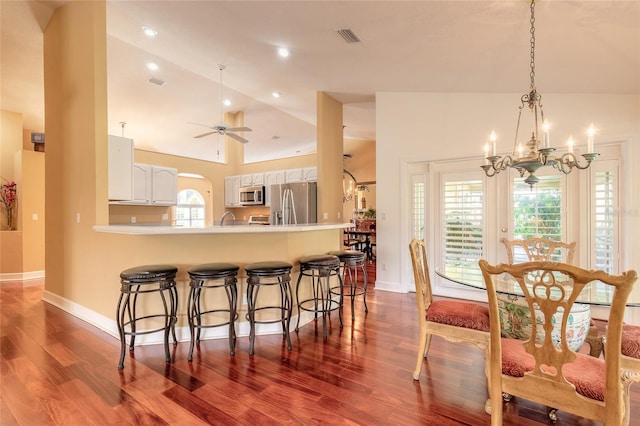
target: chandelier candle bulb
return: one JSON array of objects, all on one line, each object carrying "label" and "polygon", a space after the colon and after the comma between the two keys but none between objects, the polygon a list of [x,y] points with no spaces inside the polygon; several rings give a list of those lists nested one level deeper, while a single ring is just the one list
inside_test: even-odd
[{"label": "chandelier candle bulb", "polygon": [[496,135],[494,131],[493,130],[490,136],[490,140],[492,145],[492,156],[496,156],[496,139],[497,139]]},{"label": "chandelier candle bulb", "polygon": [[567,140],[568,150],[569,153],[573,153],[573,150],[574,142],[572,138],[573,137],[569,137],[568,142]]},{"label": "chandelier candle bulb", "polygon": [[549,125],[546,119],[543,125],[544,137],[544,148],[548,148],[550,147],[549,136]]},{"label": "chandelier candle bulb", "polygon": [[589,128],[587,133],[588,137],[587,140],[587,153],[594,153],[594,138],[595,130],[593,124],[591,124]]}]

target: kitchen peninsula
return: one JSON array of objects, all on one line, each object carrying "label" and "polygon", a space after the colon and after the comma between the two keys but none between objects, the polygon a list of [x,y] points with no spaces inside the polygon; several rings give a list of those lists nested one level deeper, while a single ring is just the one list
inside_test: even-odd
[{"label": "kitchen peninsula", "polygon": [[[274,260],[290,262],[294,267],[291,279],[294,287],[298,276],[298,260],[303,256],[326,253],[341,248],[343,229],[354,225],[350,223],[319,223],[299,225],[243,225],[200,227],[184,227],[164,225],[114,225],[94,226],[102,250],[110,255],[108,261],[100,265],[100,275],[109,287],[110,298],[107,311],[114,309],[118,297],[120,272],[130,267],[151,264],[169,264],[178,267],[177,283],[179,299],[177,331],[179,341],[188,341],[189,335],[185,309],[189,287],[187,269],[199,264],[215,262],[230,262],[240,266],[238,285],[239,300],[238,305],[239,315],[237,330],[239,337],[248,335],[248,323],[245,318],[246,308],[246,277],[243,269],[249,263]],[[258,334],[281,333],[278,324],[265,324],[258,328]],[[140,343],[160,343],[161,332],[141,337]],[[208,329],[203,338],[225,337],[224,329]],[[112,326],[100,327],[117,337],[114,320]],[[305,323],[313,319],[311,315],[302,317],[301,322]],[[266,303],[270,302],[270,294],[264,294]],[[297,309],[294,303],[293,316],[297,315]]]}]

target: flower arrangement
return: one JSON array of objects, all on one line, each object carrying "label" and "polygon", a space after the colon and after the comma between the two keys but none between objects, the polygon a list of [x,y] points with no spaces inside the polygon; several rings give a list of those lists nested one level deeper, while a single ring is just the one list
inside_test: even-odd
[{"label": "flower arrangement", "polygon": [[0,188],[0,198],[6,213],[7,219],[7,225],[9,230],[15,230],[14,217],[14,211],[17,201],[17,192],[16,188],[17,186],[14,181],[8,182],[3,184]]}]

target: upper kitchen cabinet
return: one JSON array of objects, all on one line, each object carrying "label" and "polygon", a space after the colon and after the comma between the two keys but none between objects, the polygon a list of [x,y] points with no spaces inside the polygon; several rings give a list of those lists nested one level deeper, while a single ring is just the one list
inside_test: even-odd
[{"label": "upper kitchen cabinet", "polygon": [[175,205],[177,201],[177,169],[145,164],[133,163],[134,153],[134,145],[132,139],[117,136],[109,135],[108,142],[108,189],[109,203],[114,204],[145,205]]},{"label": "upper kitchen cabinet", "polygon": [[166,167],[152,166],[152,194],[151,203],[157,205],[175,205],[177,202],[177,169]]},{"label": "upper kitchen cabinet", "polygon": [[226,176],[225,179],[225,207],[236,207],[240,206],[239,197],[239,189],[241,186],[241,176]]},{"label": "upper kitchen cabinet", "polygon": [[252,174],[240,175],[241,183],[241,187],[252,186],[261,186],[265,184],[265,173],[256,173]]},{"label": "upper kitchen cabinet", "polygon": [[133,195],[132,171],[133,163],[133,151],[134,147],[132,139],[117,136],[109,135],[108,140],[108,196],[109,200],[131,200]]},{"label": "upper kitchen cabinet", "polygon": [[317,181],[317,167],[306,167],[308,168],[292,169],[285,170],[285,179],[286,183],[299,182],[313,182]]},{"label": "upper kitchen cabinet", "polygon": [[177,169],[138,163],[135,163],[133,167],[133,199],[126,204],[151,205],[175,205],[177,202]]}]

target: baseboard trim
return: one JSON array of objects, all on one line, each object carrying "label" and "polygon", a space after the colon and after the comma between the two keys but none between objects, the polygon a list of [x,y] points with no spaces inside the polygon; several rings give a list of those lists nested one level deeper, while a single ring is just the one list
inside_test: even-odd
[{"label": "baseboard trim", "polygon": [[[119,340],[120,338],[115,320],[105,316],[51,292],[45,290],[43,296],[42,300],[97,328],[106,333]],[[224,339],[228,338],[228,327],[223,326],[219,327],[203,329],[201,332],[201,340],[218,339]],[[280,323],[266,323],[264,324],[256,324],[256,335],[261,335],[282,334],[282,328]],[[163,344],[164,341],[162,333],[153,333],[151,334],[136,336],[136,346],[142,345]],[[190,342],[190,334],[188,326],[176,327],[176,336],[179,342]],[[236,332],[238,337],[245,337],[249,335],[250,328],[249,323],[245,321],[236,323]],[[313,312],[303,312],[301,318],[300,327],[314,320]],[[294,332],[298,317],[297,315],[292,315],[290,326],[290,331]]]},{"label": "baseboard trim", "polygon": [[39,271],[22,272],[14,273],[0,273],[0,282],[17,281],[27,281],[41,279],[45,278],[45,273],[44,269]]}]

